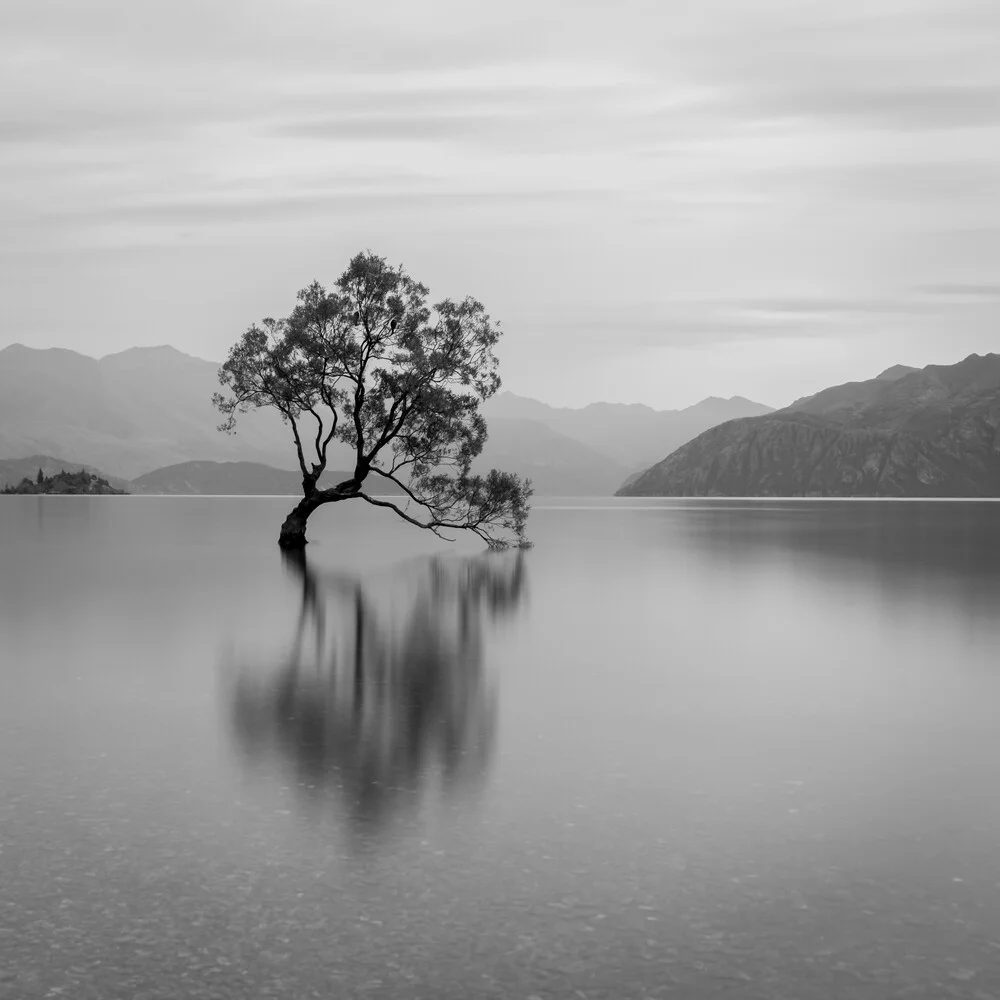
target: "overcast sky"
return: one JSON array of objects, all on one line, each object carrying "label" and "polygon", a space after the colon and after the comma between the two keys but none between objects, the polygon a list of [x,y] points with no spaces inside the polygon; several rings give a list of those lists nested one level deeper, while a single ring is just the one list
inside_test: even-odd
[{"label": "overcast sky", "polygon": [[0,343],[71,347],[91,355],[162,343],[214,360],[257,318],[288,313],[297,290],[314,278],[331,284],[355,251],[368,248],[403,264],[438,297],[476,295],[507,331],[500,351],[505,388],[564,406],[602,399],[675,408],[709,395],[742,394],[776,406],[833,383],[872,376],[891,364],[949,363],[1000,347],[1000,5],[999,0],[655,0],[347,3],[329,0],[4,0],[0,4]]}]

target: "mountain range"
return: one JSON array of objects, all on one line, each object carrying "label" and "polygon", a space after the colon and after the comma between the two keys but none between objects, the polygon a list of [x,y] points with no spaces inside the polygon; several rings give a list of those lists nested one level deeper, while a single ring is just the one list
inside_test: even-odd
[{"label": "mountain range", "polygon": [[[301,495],[301,472],[274,468],[260,463],[234,462],[192,461],[162,468],[136,478],[132,483],[132,492],[143,494],[173,495]],[[330,488],[351,476],[348,471],[326,471],[318,483],[320,489]],[[401,495],[403,491],[388,481],[382,480],[372,486],[381,495]]]},{"label": "mountain range", "polygon": [[930,365],[920,370],[898,364],[872,379],[831,387],[767,415],[728,421],[693,438],[617,491],[622,496],[807,496],[1000,497],[1000,354],[972,355],[953,365]]},{"label": "mountain range", "polygon": [[[476,471],[497,467],[531,478],[539,495],[710,496],[999,496],[1000,484],[1000,354],[972,355],[955,365],[893,366],[872,379],[831,387],[776,411],[741,397],[710,398],[683,410],[657,410],[641,405],[597,403],[577,409],[555,407],[504,391],[483,405],[490,435]],[[81,470],[108,477],[116,488],[142,493],[296,494],[300,488],[287,426],[270,410],[241,416],[236,436],[218,432],[220,417],[211,404],[219,366],[166,347],[132,349],[97,360],[63,349],[37,350],[14,344],[0,352],[0,485],[19,482],[24,476]],[[345,445],[334,443],[329,457],[334,468],[350,469],[354,457]],[[324,482],[336,482],[347,473],[330,472]]]},{"label": "mountain range", "polygon": [[[274,411],[258,411],[239,418],[235,436],[218,432],[221,417],[211,404],[220,364],[189,356],[170,347],[134,348],[98,360],[66,349],[37,350],[14,344],[0,352],[0,457],[65,456],[82,467],[141,484],[144,477],[157,471],[162,490],[179,493],[178,483],[189,482],[192,492],[214,492],[229,481],[241,486],[224,492],[274,492],[275,474],[296,469],[289,431]],[[505,391],[484,404],[490,435],[476,471],[497,467],[531,478],[538,495],[610,495],[623,481],[700,432],[724,420],[770,412],[768,407],[737,397],[729,400],[710,398],[684,410],[657,411],[647,406],[599,403],[580,409],[555,408]],[[354,457],[345,444],[331,444],[329,459],[334,468],[351,468]],[[251,463],[259,469],[213,469],[209,463]],[[199,468],[172,469],[198,462]]]},{"label": "mountain range", "polygon": [[577,409],[552,407],[544,403],[503,391],[483,405],[482,412],[486,416],[492,438],[501,421],[514,420],[543,425],[556,433],[585,444],[594,451],[613,461],[629,473],[643,470],[704,430],[733,418],[756,416],[772,412],[772,408],[738,396],[730,398],[710,397],[681,410],[657,410],[641,404],[615,404],[599,402]]}]

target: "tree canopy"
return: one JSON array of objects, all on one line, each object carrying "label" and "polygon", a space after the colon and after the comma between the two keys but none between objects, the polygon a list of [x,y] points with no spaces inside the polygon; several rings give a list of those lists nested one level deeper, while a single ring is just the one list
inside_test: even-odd
[{"label": "tree canopy", "polygon": [[[408,522],[446,537],[449,529],[471,530],[493,546],[524,541],[531,484],[512,474],[496,470],[474,475],[471,468],[487,440],[487,427],[478,407],[501,386],[494,349],[502,332],[478,301],[470,297],[428,305],[429,290],[383,258],[369,252],[357,254],[330,291],[316,281],[299,292],[296,306],[286,319],[267,318],[249,328],[231,350],[218,376],[226,391],[212,398],[226,419],[219,429],[233,433],[238,415],[259,407],[274,407],[289,426],[302,476],[303,499],[284,522],[279,540],[287,548],[305,544],[305,521],[322,504],[353,498],[391,510]],[[353,476],[332,488],[319,490],[316,483],[326,468],[328,448],[335,439],[351,447],[355,461]],[[393,482],[405,494],[401,504],[377,495],[379,481]]]}]

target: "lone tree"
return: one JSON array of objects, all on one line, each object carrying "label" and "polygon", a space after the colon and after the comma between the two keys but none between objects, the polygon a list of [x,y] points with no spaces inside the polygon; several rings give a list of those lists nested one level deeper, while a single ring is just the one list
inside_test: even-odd
[{"label": "lone tree", "polygon": [[[226,418],[219,429],[233,434],[238,414],[262,407],[274,407],[290,427],[302,476],[303,497],[283,522],[278,542],[284,549],[305,546],[307,518],[323,504],[355,499],[391,510],[410,523],[445,537],[449,529],[471,530],[493,547],[524,541],[531,486],[514,474],[491,470],[486,476],[472,474],[471,466],[485,444],[488,429],[478,407],[501,386],[493,349],[501,334],[480,303],[472,298],[427,306],[428,288],[370,252],[357,254],[330,292],[316,281],[298,293],[297,305],[287,319],[267,319],[249,328],[232,348],[218,375],[227,392],[213,395],[214,404]],[[334,439],[346,443],[354,453],[353,475],[329,489],[316,485],[327,466],[327,451]],[[402,506],[377,494],[388,481],[403,492]]]}]

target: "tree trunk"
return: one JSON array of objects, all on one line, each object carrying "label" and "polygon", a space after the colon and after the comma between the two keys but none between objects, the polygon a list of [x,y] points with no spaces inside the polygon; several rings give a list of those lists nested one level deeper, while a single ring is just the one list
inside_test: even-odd
[{"label": "tree trunk", "polygon": [[307,545],[306,532],[306,526],[309,517],[317,507],[321,505],[322,501],[318,501],[313,497],[304,497],[288,515],[282,525],[279,537],[279,546],[285,549],[299,549]]}]

